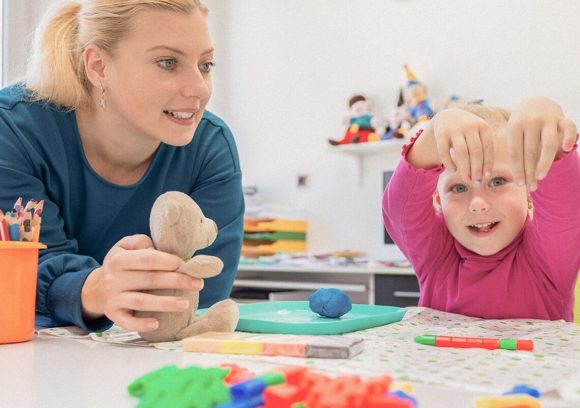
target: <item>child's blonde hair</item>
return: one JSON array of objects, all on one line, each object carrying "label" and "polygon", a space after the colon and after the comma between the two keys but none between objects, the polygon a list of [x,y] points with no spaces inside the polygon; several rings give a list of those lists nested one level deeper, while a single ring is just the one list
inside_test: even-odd
[{"label": "child's blonde hair", "polygon": [[52,13],[48,13],[36,31],[26,76],[26,87],[32,91],[33,100],[44,100],[73,110],[89,102],[91,85],[87,77],[82,54],[88,45],[93,44],[112,54],[117,43],[126,36],[131,27],[132,18],[141,11],[148,9],[166,10],[184,13],[191,13],[199,9],[206,16],[208,11],[200,0],[85,0],[81,3],[72,1],[54,9]]},{"label": "child's blonde hair", "polygon": [[471,113],[479,117],[491,125],[495,124],[499,124],[504,125],[508,122],[511,112],[504,108],[492,106],[487,106],[476,104],[466,104],[455,107],[457,108]]}]

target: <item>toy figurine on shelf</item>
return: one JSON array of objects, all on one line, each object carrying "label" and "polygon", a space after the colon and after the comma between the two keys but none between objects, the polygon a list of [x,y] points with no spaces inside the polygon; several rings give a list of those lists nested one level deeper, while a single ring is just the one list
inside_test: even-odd
[{"label": "toy figurine on shelf", "polygon": [[415,123],[429,120],[435,113],[427,96],[427,88],[423,83],[419,82],[414,74],[406,64],[404,67],[408,81],[407,86],[407,99],[409,102],[411,117]]},{"label": "toy figurine on shelf", "polygon": [[403,91],[401,88],[399,95],[397,106],[389,115],[387,119],[387,126],[384,133],[381,137],[381,140],[387,140],[395,138],[405,138],[412,124],[412,120],[408,105],[405,103]]},{"label": "toy figurine on shelf", "polygon": [[475,99],[467,101],[463,98],[459,96],[456,94],[452,94],[448,96],[444,100],[443,104],[443,108],[445,109],[468,104],[476,104],[480,105],[484,103],[483,99]]},{"label": "toy figurine on shelf", "polygon": [[329,138],[328,142],[332,145],[340,145],[354,143],[359,143],[379,140],[376,130],[378,127],[378,121],[370,112],[369,102],[367,100],[364,96],[359,94],[351,97],[348,104],[349,108],[349,115],[348,122],[349,126],[342,139],[338,141]]}]

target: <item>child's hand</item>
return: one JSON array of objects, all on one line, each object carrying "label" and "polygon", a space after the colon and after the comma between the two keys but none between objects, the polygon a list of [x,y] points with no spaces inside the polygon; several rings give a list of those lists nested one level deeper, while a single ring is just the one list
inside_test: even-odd
[{"label": "child's hand", "polygon": [[175,271],[183,265],[183,260],[174,255],[155,250],[151,239],[145,235],[135,235],[121,239],[106,255],[102,267],[95,269],[86,280],[81,294],[84,318],[93,319],[105,315],[111,320],[130,331],[151,331],[157,328],[158,322],[151,318],[138,318],[133,316],[134,310],[174,312],[187,310],[187,299],[171,296],[156,296],[141,291],[151,289],[179,289],[193,291],[200,291],[204,281]]},{"label": "child's hand", "polygon": [[570,151],[575,144],[577,131],[574,123],[565,117],[559,105],[550,99],[542,97],[537,97],[528,100],[519,105],[512,113],[508,125],[508,143],[515,181],[519,185],[526,185],[531,192],[537,188],[537,180],[543,179],[547,174],[553,162],[561,153]]},{"label": "child's hand", "polygon": [[484,174],[490,176],[493,163],[493,148],[492,129],[488,123],[476,115],[461,109],[448,109],[438,113],[431,121],[432,129],[436,144],[439,157],[446,169],[451,172],[459,171],[463,179],[467,181],[476,180],[481,180]]}]

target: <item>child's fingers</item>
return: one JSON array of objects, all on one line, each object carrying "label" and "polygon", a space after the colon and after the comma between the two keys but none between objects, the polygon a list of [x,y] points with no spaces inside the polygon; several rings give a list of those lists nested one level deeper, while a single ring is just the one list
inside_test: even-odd
[{"label": "child's fingers", "polygon": [[530,191],[535,191],[537,186],[536,175],[536,171],[538,163],[538,159],[540,152],[540,131],[533,129],[527,129],[524,138],[523,143],[524,151],[523,155],[524,163],[524,169],[526,185]]},{"label": "child's fingers", "polygon": [[437,140],[437,148],[440,159],[442,163],[447,170],[454,173],[457,169],[453,160],[450,153],[450,150],[452,146],[450,138],[441,138]]},{"label": "child's fingers", "polygon": [[558,127],[558,131],[563,134],[562,150],[568,152],[573,148],[575,144],[578,139],[577,128],[574,122],[566,118],[559,120]]},{"label": "child's fingers", "polygon": [[469,152],[466,140],[463,134],[457,134],[452,135],[452,145],[454,152],[453,160],[455,163],[457,169],[464,180],[469,181],[471,180],[471,172],[470,163]]},{"label": "child's fingers", "polygon": [[541,180],[545,178],[558,151],[559,147],[559,141],[556,127],[547,127],[542,130],[541,141],[541,147],[535,175],[537,180]]},{"label": "child's fingers", "polygon": [[519,127],[512,127],[509,131],[508,146],[514,178],[517,185],[522,186],[525,184],[524,161],[524,129],[518,126]]},{"label": "child's fingers", "polygon": [[471,132],[467,133],[465,139],[468,152],[469,162],[470,175],[473,180],[477,182],[481,181],[482,177],[483,167],[483,160],[484,158],[482,142],[480,138],[480,134],[476,130]]},{"label": "child's fingers", "polygon": [[492,131],[489,126],[485,126],[484,128],[480,130],[480,137],[482,145],[483,151],[483,174],[485,178],[491,177],[492,167],[493,169],[494,151],[494,144],[493,140]]}]

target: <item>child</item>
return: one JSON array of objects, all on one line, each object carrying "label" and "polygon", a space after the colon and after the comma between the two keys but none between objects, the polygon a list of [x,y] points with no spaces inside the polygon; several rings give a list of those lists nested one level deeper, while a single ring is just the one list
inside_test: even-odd
[{"label": "child", "polygon": [[534,98],[520,105],[512,114],[502,109],[472,105],[440,112],[403,150],[403,157],[385,191],[383,199],[383,218],[388,232],[409,260],[417,274],[421,291],[419,305],[455,313],[490,319],[512,318],[573,319],[574,286],[580,266],[580,160],[575,143],[577,137],[575,124],[564,117],[559,105],[546,98]]}]

